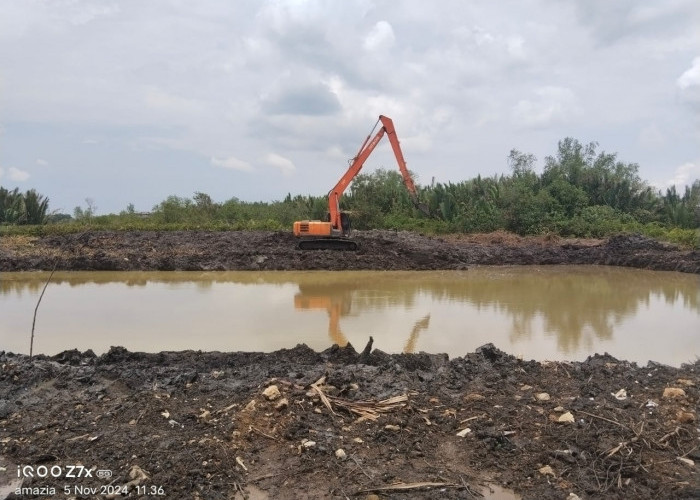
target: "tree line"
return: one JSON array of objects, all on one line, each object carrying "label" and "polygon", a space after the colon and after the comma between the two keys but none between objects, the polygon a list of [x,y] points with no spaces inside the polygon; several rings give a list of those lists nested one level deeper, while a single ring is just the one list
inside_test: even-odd
[{"label": "tree line", "polygon": [[[341,208],[350,213],[354,229],[384,228],[414,230],[436,233],[462,232],[467,233],[503,230],[523,235],[552,233],[564,236],[597,237],[624,231],[633,231],[697,246],[700,223],[700,180],[696,180],[681,193],[672,187],[663,192],[654,189],[640,178],[638,164],[621,162],[615,153],[599,152],[597,143],[583,144],[570,137],[559,142],[556,153],[545,158],[542,174],[535,173],[536,156],[512,149],[508,158],[510,173],[488,177],[477,177],[466,181],[417,185],[421,201],[429,207],[432,217],[427,217],[414,207],[398,171],[379,170],[357,176],[341,200]],[[131,228],[289,229],[295,220],[323,220],[327,211],[327,196],[289,195],[279,202],[244,202],[234,197],[224,202],[214,202],[208,194],[198,192],[191,198],[171,196],[154,207],[150,214],[137,214],[132,205],[118,215],[94,216],[90,207],[84,211],[77,206],[71,222],[101,226]],[[14,197],[33,198],[25,207],[37,202],[44,203],[44,222],[48,200],[32,192],[20,193],[14,190]],[[0,218],[0,223],[32,223],[28,217],[20,218]]]}]

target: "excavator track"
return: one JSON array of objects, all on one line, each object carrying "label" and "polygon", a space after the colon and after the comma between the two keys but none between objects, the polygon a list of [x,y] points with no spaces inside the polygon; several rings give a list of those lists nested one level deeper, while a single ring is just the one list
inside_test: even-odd
[{"label": "excavator track", "polygon": [[356,241],[340,238],[317,238],[315,239],[303,239],[298,242],[297,248],[301,250],[326,250],[349,251],[356,251],[359,246]]}]

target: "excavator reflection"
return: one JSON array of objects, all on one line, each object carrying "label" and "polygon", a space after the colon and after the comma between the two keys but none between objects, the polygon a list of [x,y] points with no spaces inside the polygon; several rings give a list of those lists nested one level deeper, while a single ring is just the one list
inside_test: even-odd
[{"label": "excavator reflection", "polygon": [[[340,321],[342,317],[350,315],[353,301],[353,290],[348,288],[338,289],[337,285],[305,284],[299,283],[299,291],[294,298],[295,309],[304,310],[326,310],[329,319],[328,326],[328,334],[333,343],[344,348],[348,343],[348,339],[341,330]],[[414,353],[421,332],[428,329],[430,321],[430,314],[428,314],[416,321],[403,348],[403,353]]]}]

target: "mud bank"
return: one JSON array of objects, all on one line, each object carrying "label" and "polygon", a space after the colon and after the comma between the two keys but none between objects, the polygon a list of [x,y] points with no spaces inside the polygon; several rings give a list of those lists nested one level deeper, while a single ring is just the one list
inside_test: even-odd
[{"label": "mud bank", "polygon": [[160,232],[150,231],[102,231],[37,238],[21,237],[0,237],[0,271],[57,270],[417,270],[438,270],[463,269],[477,265],[519,265],[584,264],[626,266],[647,269],[700,273],[700,251],[691,251],[636,235],[622,235],[603,240],[589,240],[534,237],[519,237],[505,233],[440,237],[430,237],[408,232],[377,231],[355,232],[354,239],[361,245],[357,252],[301,251],[296,249],[296,240],[290,232],[221,232],[187,231]]},{"label": "mud bank", "polygon": [[[350,346],[317,353],[302,345],[273,353],[164,352],[157,354],[131,353],[117,346],[98,358],[90,352],[68,351],[53,357],[0,354],[0,491],[10,491],[9,498],[47,498],[40,493],[55,488],[57,498],[96,498],[91,492],[126,494],[127,498],[284,499],[313,498],[477,498],[495,485],[523,499],[662,498],[687,499],[700,497],[697,407],[700,361],[677,369],[652,363],[641,367],[602,354],[581,362],[539,362],[519,360],[488,344],[467,356],[451,359],[444,355],[389,355],[368,346],[359,354]],[[19,464],[22,476],[33,471],[63,471],[60,478],[17,477]],[[65,477],[70,466],[96,468],[91,477]],[[96,478],[97,470],[110,471],[111,477]]]}]

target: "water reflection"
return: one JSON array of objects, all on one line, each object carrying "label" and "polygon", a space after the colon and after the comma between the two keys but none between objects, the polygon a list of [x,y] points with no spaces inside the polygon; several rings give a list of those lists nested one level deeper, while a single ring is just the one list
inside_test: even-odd
[{"label": "water reflection", "polygon": [[[347,345],[348,340],[341,330],[340,323],[341,318],[351,314],[354,296],[358,290],[363,290],[367,287],[365,282],[356,281],[339,288],[337,283],[299,283],[299,292],[294,297],[294,307],[299,310],[325,310],[328,315],[328,335],[332,343],[343,347]],[[429,328],[430,314],[426,314],[423,318],[418,319],[411,329],[403,349],[403,353],[414,353],[420,332]]]},{"label": "water reflection", "polygon": [[[645,363],[647,359],[673,364],[693,360],[700,352],[700,276],[604,267],[561,266],[557,267],[495,267],[456,272],[109,272],[55,273],[42,304],[37,327],[39,351],[51,353],[74,347],[106,351],[110,345],[131,343],[129,349],[155,351],[166,349],[272,350],[304,342],[319,350],[331,344],[363,346],[372,334],[376,347],[389,352],[446,352],[453,356],[461,355],[489,341],[507,351],[537,359],[580,359],[595,352],[609,351],[616,356]],[[48,273],[1,273],[0,278],[0,348],[26,353],[23,333]]]}]

